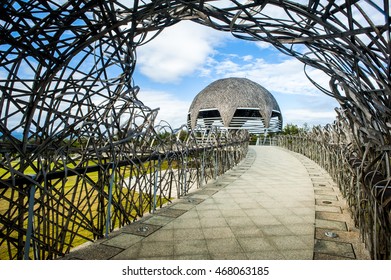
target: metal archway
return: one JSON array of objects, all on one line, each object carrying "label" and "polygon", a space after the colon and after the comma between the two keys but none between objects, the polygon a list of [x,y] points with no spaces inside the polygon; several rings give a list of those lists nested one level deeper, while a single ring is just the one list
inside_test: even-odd
[{"label": "metal archway", "polygon": [[[35,205],[27,203],[35,196],[30,186],[40,186],[42,192],[67,180],[68,172],[77,173],[94,164],[100,172],[110,178],[111,171],[121,159],[153,153],[160,146],[153,145],[156,134],[153,123],[157,112],[145,106],[137,97],[138,88],[133,83],[132,76],[137,60],[136,49],[158,34],[162,30],[182,20],[189,20],[231,33],[241,39],[269,42],[285,54],[296,57],[307,67],[319,68],[330,77],[330,89],[321,88],[314,77],[308,77],[320,90],[338,100],[351,128],[352,137],[359,153],[365,153],[361,147],[372,144],[379,149],[386,149],[391,144],[390,103],[391,90],[390,75],[390,1],[352,0],[340,1],[330,0],[286,1],[277,0],[231,1],[132,0],[95,0],[31,1],[5,0],[0,7],[0,123],[1,181],[0,198],[10,204],[16,193],[24,194],[18,197],[20,204],[32,209]],[[24,212],[18,207],[1,215],[2,242],[16,247],[27,243],[25,238],[14,237],[9,231],[15,231],[24,236],[33,230],[25,215],[19,215],[20,228],[11,227],[10,211]],[[61,171],[55,182],[48,183],[48,175]],[[50,258],[68,249],[56,248]],[[51,208],[55,209],[59,202],[52,202]],[[89,227],[80,220],[79,227]],[[89,179],[87,175],[78,173],[80,177]],[[43,195],[39,198],[45,200],[47,196]]]}]

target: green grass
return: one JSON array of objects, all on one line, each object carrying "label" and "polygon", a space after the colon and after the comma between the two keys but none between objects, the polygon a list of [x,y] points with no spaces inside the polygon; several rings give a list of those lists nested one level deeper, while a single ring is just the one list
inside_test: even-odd
[{"label": "green grass", "polygon": [[[99,172],[93,172],[88,174],[89,182],[83,177],[72,176],[67,178],[66,184],[61,179],[52,181],[56,190],[62,192],[67,199],[72,201],[72,199],[79,209],[88,215],[95,227],[97,227],[99,222],[98,216],[99,206],[98,191],[93,188],[93,185],[99,183]],[[70,243],[73,248],[87,242],[86,238],[94,239],[93,234],[76,223],[86,223],[80,218],[76,221],[68,221],[68,225],[65,226],[67,219],[55,213],[58,212],[68,216],[68,210],[64,208],[64,205],[51,201],[50,206],[56,209],[42,214],[42,210],[38,215],[34,217],[34,224],[36,227],[46,225],[46,230],[54,235],[49,234],[50,238],[58,238],[57,230],[62,231],[53,222],[69,229],[75,228],[77,234],[85,237],[76,236],[68,232],[65,235],[65,242]],[[136,217],[138,214],[150,211],[150,202],[154,198],[143,192],[141,199],[142,203],[140,205],[140,194],[134,190],[120,187],[122,188],[113,188],[113,201],[120,201],[121,206],[129,210],[131,216]],[[13,202],[18,200],[18,193],[9,189],[1,194],[0,203],[0,215],[4,215],[12,206],[15,210],[17,207]],[[127,178],[133,176],[142,175],[141,173],[147,174],[154,171],[155,162],[150,163],[145,163],[140,170],[135,168],[123,167],[117,170],[117,174],[120,174],[122,178]],[[7,243],[4,241],[0,248],[0,259],[9,259],[8,252]],[[157,208],[169,200],[157,197]],[[35,200],[44,199],[44,194],[37,190]],[[113,226],[115,228],[120,227],[120,221],[117,217]],[[167,169],[169,165],[168,162],[162,162],[161,169]],[[27,168],[24,174],[31,174],[34,168]],[[34,210],[38,212],[40,204],[36,203]],[[24,228],[27,228],[27,219],[24,220]],[[7,172],[0,169],[0,176]],[[10,235],[17,239],[17,232]],[[27,198],[24,198],[24,204],[27,205]],[[10,217],[15,219],[16,212]],[[106,183],[105,190],[108,193],[108,187]],[[120,176],[116,176],[117,181]],[[7,201],[7,197],[12,202]],[[105,203],[105,212],[107,207]],[[138,211],[135,209],[144,209]]]}]

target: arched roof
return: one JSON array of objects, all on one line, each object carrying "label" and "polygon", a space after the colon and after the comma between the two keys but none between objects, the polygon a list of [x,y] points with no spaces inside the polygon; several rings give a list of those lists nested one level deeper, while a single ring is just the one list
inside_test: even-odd
[{"label": "arched roof", "polygon": [[192,129],[195,127],[199,110],[216,108],[220,113],[224,126],[228,127],[232,119],[237,108],[259,108],[260,115],[264,118],[266,126],[268,126],[273,111],[281,112],[277,102],[270,92],[260,85],[246,78],[235,78],[225,78],[213,82],[201,91],[194,99],[189,109]]}]

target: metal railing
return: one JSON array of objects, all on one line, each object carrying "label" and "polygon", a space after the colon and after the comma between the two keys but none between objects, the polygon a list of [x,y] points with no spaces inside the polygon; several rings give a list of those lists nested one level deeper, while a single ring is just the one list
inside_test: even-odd
[{"label": "metal railing", "polygon": [[389,151],[388,147],[379,147],[368,144],[362,148],[362,153],[356,151],[351,144],[336,143],[331,141],[326,134],[320,134],[309,133],[301,135],[290,135],[278,136],[278,145],[295,152],[300,153],[315,161],[329,173],[338,186],[341,192],[346,199],[356,226],[359,228],[362,241],[364,241],[370,252],[373,259],[391,259],[391,184],[389,159]]},{"label": "metal railing", "polygon": [[[16,176],[10,175],[8,179],[3,178],[0,182],[0,213],[1,241],[0,245],[1,259],[52,259],[62,256],[81,243],[98,239],[106,236],[116,228],[132,223],[147,212],[153,212],[158,208],[178,197],[184,196],[191,190],[202,186],[230,169],[243,159],[247,152],[248,141],[247,137],[235,137],[216,131],[213,136],[210,135],[200,143],[191,132],[182,144],[175,139],[163,141],[166,148],[170,145],[177,148],[165,151],[159,144],[153,150],[140,156],[124,153],[84,161],[84,166],[71,167],[64,163],[62,170],[34,175]],[[10,156],[3,153],[3,159]]]}]

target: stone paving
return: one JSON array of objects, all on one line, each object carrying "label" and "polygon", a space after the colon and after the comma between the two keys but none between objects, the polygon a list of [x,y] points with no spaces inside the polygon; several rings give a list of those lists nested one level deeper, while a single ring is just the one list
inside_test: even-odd
[{"label": "stone paving", "polygon": [[136,222],[112,233],[109,237],[77,248],[62,259],[106,259],[117,260],[140,259],[165,259],[169,260],[182,259],[188,260],[225,259],[235,260],[256,259],[280,260],[345,259],[369,259],[369,255],[360,241],[359,235],[352,222],[346,206],[337,188],[327,173],[308,158],[281,148],[269,146],[251,146],[246,159],[233,169],[214,181],[152,214],[148,215]]},{"label": "stone paving", "polygon": [[330,260],[355,259],[366,260],[370,259],[370,255],[368,251],[361,240],[359,231],[355,226],[350,213],[348,206],[339,189],[328,173],[312,161],[304,156],[296,153],[291,154],[298,158],[307,169],[310,177],[313,183],[315,199],[315,232],[314,255],[314,259],[323,260]]}]

